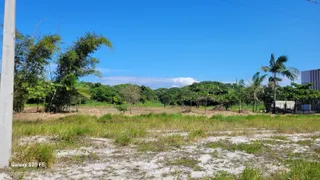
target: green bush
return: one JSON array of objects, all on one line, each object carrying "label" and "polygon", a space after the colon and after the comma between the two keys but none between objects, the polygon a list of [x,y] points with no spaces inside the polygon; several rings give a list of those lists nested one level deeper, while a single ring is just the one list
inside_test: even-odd
[{"label": "green bush", "polygon": [[114,107],[119,111],[119,112],[124,113],[127,111],[128,111],[128,106],[126,105],[118,105]]}]

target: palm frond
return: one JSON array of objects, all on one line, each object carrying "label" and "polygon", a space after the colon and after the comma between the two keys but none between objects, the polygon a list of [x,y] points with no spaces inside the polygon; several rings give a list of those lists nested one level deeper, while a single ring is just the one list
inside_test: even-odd
[{"label": "palm frond", "polygon": [[278,77],[274,78],[275,77],[269,77],[269,82],[275,82],[273,81],[280,82],[282,81],[282,79]]},{"label": "palm frond", "polygon": [[260,72],[258,72],[254,74],[252,78],[252,81],[254,82],[258,81],[256,80],[259,79]]},{"label": "palm frond", "polygon": [[269,64],[270,64],[270,67],[273,67],[275,63],[275,57],[273,53],[272,52],[271,56]]},{"label": "palm frond", "polygon": [[280,72],[281,74],[282,75],[286,77],[292,81],[296,79],[297,79],[297,78],[299,74],[300,73],[298,69],[294,68],[286,68],[288,69],[284,69]]},{"label": "palm frond", "polygon": [[282,55],[282,56],[279,57],[276,62],[278,64],[283,64],[287,62],[288,60],[287,56]]},{"label": "palm frond", "polygon": [[82,96],[88,99],[92,98],[91,97],[90,90],[89,88],[77,87],[75,88],[78,93]]},{"label": "palm frond", "polygon": [[270,72],[270,68],[267,66],[263,66],[262,65],[261,70],[265,72]]},{"label": "palm frond", "polygon": [[262,75],[260,78],[259,76],[258,84],[261,84],[267,76],[267,74]]}]

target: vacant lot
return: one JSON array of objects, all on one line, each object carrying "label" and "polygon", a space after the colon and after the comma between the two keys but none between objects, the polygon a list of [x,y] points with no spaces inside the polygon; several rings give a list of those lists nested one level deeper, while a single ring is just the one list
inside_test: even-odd
[{"label": "vacant lot", "polygon": [[[13,127],[13,150],[12,164],[23,164],[32,162],[41,163],[39,167],[20,168],[16,167],[1,171],[0,179],[100,179],[254,179],[318,179],[320,175],[320,116],[274,116],[264,115],[230,116],[217,115],[211,116],[172,114],[145,114],[133,116],[113,115],[109,114],[98,116],[75,114],[70,116],[62,115],[56,118],[40,120],[30,119],[15,120]],[[46,168],[41,167],[45,164]]]}]

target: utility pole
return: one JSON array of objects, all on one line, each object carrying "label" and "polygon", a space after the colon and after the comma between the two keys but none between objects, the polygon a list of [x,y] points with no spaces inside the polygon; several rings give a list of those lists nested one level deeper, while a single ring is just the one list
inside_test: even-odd
[{"label": "utility pole", "polygon": [[1,83],[0,88],[0,168],[8,167],[11,153],[12,137],[13,101],[14,72],[15,45],[15,31],[16,9],[16,0],[5,0],[5,5],[3,31],[2,59]]}]

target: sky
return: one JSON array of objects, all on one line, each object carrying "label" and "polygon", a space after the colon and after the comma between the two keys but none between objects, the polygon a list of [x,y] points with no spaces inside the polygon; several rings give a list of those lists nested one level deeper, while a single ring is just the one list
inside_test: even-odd
[{"label": "sky", "polygon": [[[17,29],[26,34],[36,35],[51,34],[61,34],[65,47],[70,46],[75,40],[86,32],[95,32],[108,38],[113,44],[113,49],[102,48],[93,55],[101,60],[97,68],[103,73],[101,78],[91,76],[82,78],[82,80],[112,85],[124,83],[133,83],[146,85],[154,88],[184,86],[200,81],[210,81],[233,82],[237,79],[243,79],[249,82],[254,73],[260,70],[261,66],[268,65],[271,53],[275,53],[276,56],[287,55],[289,59],[287,66],[305,70],[320,68],[320,5],[311,3],[306,0],[266,0],[262,1],[250,0],[243,1],[233,0],[119,0],[70,1],[62,0],[50,1],[46,0],[17,0]],[[4,0],[0,5],[0,19],[3,24]],[[290,83],[287,79],[283,83]]]}]

